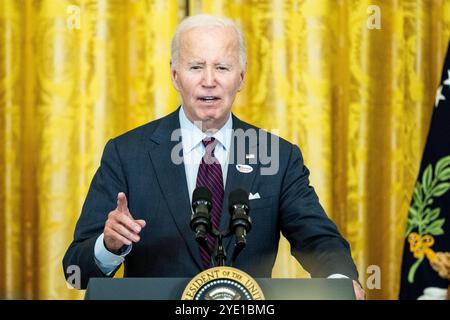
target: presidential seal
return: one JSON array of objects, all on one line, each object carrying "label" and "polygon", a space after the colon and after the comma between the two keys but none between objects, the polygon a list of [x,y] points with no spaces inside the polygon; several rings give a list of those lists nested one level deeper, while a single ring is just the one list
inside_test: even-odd
[{"label": "presidential seal", "polygon": [[264,300],[263,292],[255,280],[248,274],[238,269],[230,267],[221,266],[208,269],[200,273],[191,280],[186,287],[182,295],[182,300]]}]

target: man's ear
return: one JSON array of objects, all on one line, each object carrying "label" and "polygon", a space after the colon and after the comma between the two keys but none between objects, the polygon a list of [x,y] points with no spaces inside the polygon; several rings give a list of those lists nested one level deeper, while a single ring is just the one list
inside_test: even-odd
[{"label": "man's ear", "polygon": [[239,92],[243,89],[244,83],[246,72],[247,66],[245,65],[244,69],[241,71],[240,76],[240,82],[238,88],[238,92]]},{"label": "man's ear", "polygon": [[176,69],[172,60],[170,62],[170,69],[171,79],[174,86],[177,91],[179,91],[178,80],[178,74]]}]

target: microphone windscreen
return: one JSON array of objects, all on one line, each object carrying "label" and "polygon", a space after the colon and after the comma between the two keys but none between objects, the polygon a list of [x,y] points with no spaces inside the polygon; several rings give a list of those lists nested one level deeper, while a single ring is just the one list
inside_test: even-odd
[{"label": "microphone windscreen", "polygon": [[194,190],[192,198],[192,202],[194,203],[200,200],[211,202],[212,202],[212,194],[208,188],[204,187],[199,187]]},{"label": "microphone windscreen", "polygon": [[236,189],[229,194],[229,204],[230,208],[235,205],[240,204],[246,205],[248,208],[249,204],[249,193],[246,191],[242,189]]}]

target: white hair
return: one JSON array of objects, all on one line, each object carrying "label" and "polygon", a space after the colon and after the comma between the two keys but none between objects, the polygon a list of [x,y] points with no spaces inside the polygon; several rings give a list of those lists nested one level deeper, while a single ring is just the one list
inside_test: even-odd
[{"label": "white hair", "polygon": [[190,16],[184,19],[178,26],[176,30],[172,39],[171,48],[171,63],[176,65],[178,62],[179,56],[180,38],[183,33],[195,28],[220,27],[224,28],[229,27],[233,28],[237,34],[239,45],[239,60],[242,70],[244,70],[246,65],[247,60],[246,47],[245,39],[243,34],[239,27],[231,20],[227,18],[223,17],[214,16],[205,14],[200,14],[198,15]]}]

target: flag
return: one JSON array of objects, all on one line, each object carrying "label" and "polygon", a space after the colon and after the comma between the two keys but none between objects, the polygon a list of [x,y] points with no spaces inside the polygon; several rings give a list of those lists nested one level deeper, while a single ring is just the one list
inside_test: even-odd
[{"label": "flag", "polygon": [[405,238],[401,275],[400,299],[424,299],[428,298],[445,299],[450,277],[450,42],[441,78],[436,95],[429,133],[423,155],[418,178],[415,185],[409,210]]}]

